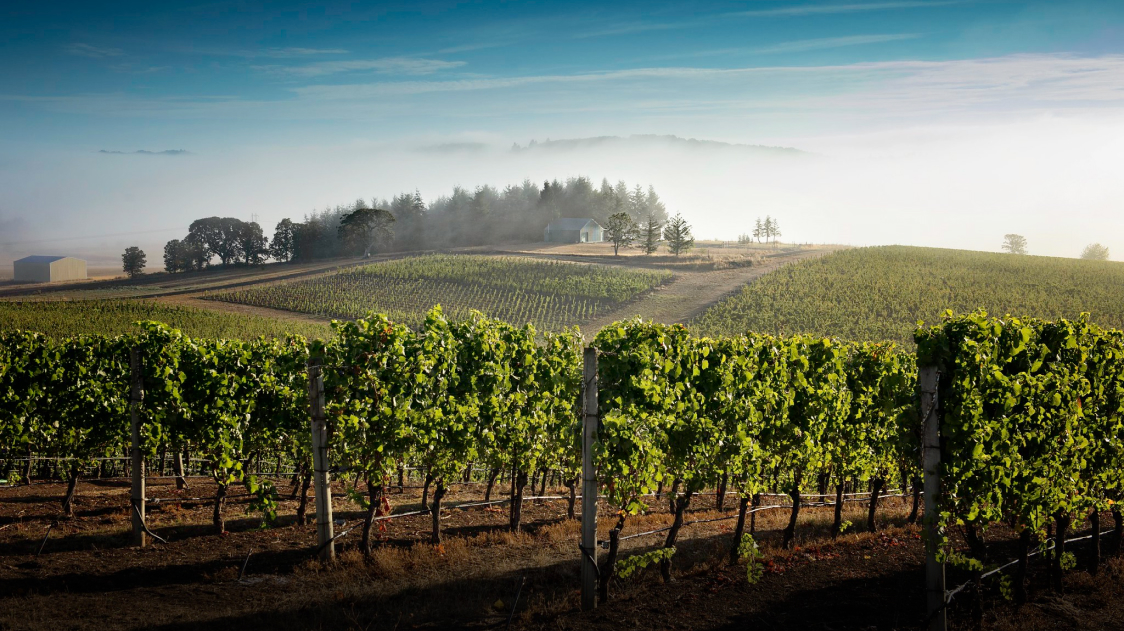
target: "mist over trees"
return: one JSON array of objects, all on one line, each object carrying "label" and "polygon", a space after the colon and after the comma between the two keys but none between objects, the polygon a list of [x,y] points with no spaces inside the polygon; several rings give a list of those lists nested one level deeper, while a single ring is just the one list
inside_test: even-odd
[{"label": "mist over trees", "polygon": [[555,219],[569,217],[591,217],[605,227],[612,215],[625,214],[635,225],[645,227],[645,250],[659,243],[659,233],[669,213],[653,187],[630,186],[622,180],[613,185],[605,178],[597,187],[586,177],[574,177],[563,182],[556,179],[539,184],[528,180],[499,189],[485,184],[472,191],[459,187],[426,203],[418,191],[385,198],[362,199],[307,214],[301,223],[287,217],[277,224],[271,241],[256,222],[246,222],[230,217],[210,217],[192,222],[187,237],[170,241],[165,245],[165,269],[170,272],[197,270],[209,266],[216,257],[223,265],[260,263],[270,257],[278,261],[306,260],[383,252],[542,241],[544,227]]}]

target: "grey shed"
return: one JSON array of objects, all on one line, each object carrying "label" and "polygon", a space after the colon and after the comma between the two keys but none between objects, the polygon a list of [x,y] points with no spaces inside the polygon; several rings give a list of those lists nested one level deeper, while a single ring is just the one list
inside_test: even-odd
[{"label": "grey shed", "polygon": [[87,279],[87,264],[85,260],[62,256],[55,256],[33,255],[14,261],[14,280],[18,282],[48,282]]},{"label": "grey shed", "polygon": [[603,229],[601,225],[591,218],[561,218],[553,221],[547,226],[544,232],[544,238],[545,242],[564,243],[590,243],[603,241]]}]

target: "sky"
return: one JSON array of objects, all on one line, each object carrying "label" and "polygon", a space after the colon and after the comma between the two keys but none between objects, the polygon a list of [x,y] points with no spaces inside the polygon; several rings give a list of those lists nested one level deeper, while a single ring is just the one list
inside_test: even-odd
[{"label": "sky", "polygon": [[[1096,240],[1124,259],[1124,5],[1117,0],[1026,1],[1020,0],[750,0],[739,2],[446,2],[301,4],[238,2],[7,2],[0,9],[0,260],[30,253],[89,255],[140,243],[155,261],[164,240],[182,235],[194,218],[216,215],[256,218],[270,233],[275,222],[333,204],[418,190],[428,199],[464,187],[579,176],[654,185],[670,208],[690,219],[699,238],[733,239],[761,215],[777,216],[793,241],[861,245],[891,243],[997,250],[1006,232],[1026,234],[1032,253],[1071,257]],[[676,148],[511,152],[512,143],[639,133],[801,149],[808,155],[794,160],[737,152],[685,152]]]}]

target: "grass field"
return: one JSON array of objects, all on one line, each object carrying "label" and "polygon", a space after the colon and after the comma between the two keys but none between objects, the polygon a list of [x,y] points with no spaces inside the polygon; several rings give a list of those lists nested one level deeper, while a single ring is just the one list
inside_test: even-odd
[{"label": "grass field", "polygon": [[1088,311],[1093,322],[1107,327],[1124,328],[1124,267],[1122,263],[897,246],[845,250],[835,254],[786,266],[743,288],[740,292],[712,307],[691,324],[696,333],[707,335],[735,334],[749,330],[770,333],[809,333],[851,340],[893,340],[912,346],[912,333],[918,320],[934,324],[947,308],[959,313],[982,308],[995,315],[1006,315],[1071,318]]},{"label": "grass field", "polygon": [[147,300],[98,300],[94,301],[74,301],[0,302],[0,331],[19,329],[37,331],[53,337],[63,337],[81,334],[100,334],[113,335],[139,331],[134,324],[142,320],[157,320],[181,329],[189,336],[202,337],[251,339],[259,336],[282,337],[288,334],[299,334],[312,338],[323,338],[333,335],[329,325],[278,320],[246,314],[222,313],[188,307],[161,304]]},{"label": "grass field", "polygon": [[431,255],[379,263],[300,280],[209,294],[208,299],[351,320],[372,311],[388,314],[389,318],[409,324],[419,324],[428,310],[439,303],[450,318],[461,319],[474,309],[516,324],[531,322],[543,330],[556,330],[588,321],[671,279],[671,273],[516,258],[456,255]]}]

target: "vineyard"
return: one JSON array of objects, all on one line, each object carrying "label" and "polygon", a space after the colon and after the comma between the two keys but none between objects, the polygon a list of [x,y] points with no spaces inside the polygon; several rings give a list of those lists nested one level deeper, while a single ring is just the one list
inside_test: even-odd
[{"label": "vineyard", "polygon": [[[755,582],[762,570],[751,526],[757,511],[788,511],[782,547],[798,545],[801,509],[832,507],[834,535],[848,528],[841,509],[857,488],[869,487],[867,529],[875,530],[880,497],[897,485],[919,511],[923,417],[940,414],[940,489],[935,498],[933,550],[977,584],[1025,599],[1026,560],[1036,549],[1046,554],[1058,588],[1074,557],[1066,548],[1068,534],[1089,520],[1094,550],[1100,551],[1101,515],[1110,511],[1119,548],[1124,467],[1124,334],[1078,320],[995,319],[978,312],[916,330],[917,355],[889,343],[843,343],[809,335],[694,338],[685,327],[630,321],[608,326],[596,337],[598,421],[592,452],[600,491],[615,520],[599,577],[602,589],[651,565],[669,580],[690,507],[706,492],[737,497],[736,526],[725,548]],[[444,500],[452,488],[476,475],[489,494],[501,474],[511,481],[507,526],[519,532],[529,478],[555,476],[568,490],[567,515],[576,516],[581,460],[582,342],[572,333],[546,334],[477,315],[454,321],[435,308],[416,329],[380,316],[335,325],[335,338],[240,341],[194,338],[152,321],[137,335],[56,339],[14,331],[0,337],[0,442],[10,479],[32,478],[34,458],[57,458],[71,483],[62,506],[70,511],[83,472],[130,444],[130,413],[136,414],[139,450],[148,459],[175,457],[176,475],[184,475],[183,462],[203,461],[214,484],[213,529],[224,531],[224,506],[233,485],[244,485],[264,525],[277,519],[278,492],[260,475],[262,461],[293,467],[300,489],[302,521],[310,482],[323,470],[352,481],[350,494],[367,512],[352,535],[363,555],[374,554],[380,521],[388,519],[387,489],[408,470],[425,474],[424,513],[432,517],[425,541],[442,544]],[[1012,574],[985,572],[1005,561],[984,534],[995,527],[1018,532],[1017,567]],[[642,554],[619,558],[621,540],[658,534],[662,544]],[[669,507],[671,526],[637,533],[655,502]],[[936,391],[918,380],[919,366],[939,369]],[[310,386],[313,423],[324,423],[319,449],[309,440]],[[922,396],[938,396],[941,407],[922,407]],[[1087,570],[1097,572],[1098,552],[1089,556]],[[789,504],[767,506],[765,500],[780,496]]]},{"label": "vineyard", "polygon": [[983,308],[992,313],[1014,313],[1043,318],[1075,318],[1082,312],[1090,313],[1091,321],[1102,326],[1121,328],[1124,322],[1119,306],[1124,300],[1124,267],[1121,263],[898,246],[853,249],[786,266],[743,288],[738,294],[714,306],[692,323],[693,330],[706,335],[737,335],[749,330],[781,334],[805,333],[864,341],[893,340],[910,347],[917,321],[937,321],[947,308],[961,313]]},{"label": "vineyard", "polygon": [[251,339],[258,337],[283,338],[295,333],[314,339],[329,336],[333,333],[327,324],[304,323],[278,320],[246,314],[231,314],[183,306],[168,305],[150,300],[129,300],[34,301],[30,302],[0,301],[0,332],[34,331],[56,339],[82,334],[114,336],[141,333],[138,321],[153,320],[164,322],[192,337],[215,338]]},{"label": "vineyard", "polygon": [[395,320],[415,326],[422,324],[427,310],[441,303],[450,317],[461,319],[474,309],[505,321],[515,323],[535,322],[545,329],[555,331],[595,318],[671,279],[670,273],[513,258],[458,255],[427,255],[348,269],[306,280],[214,293],[208,299],[352,320],[372,312],[384,313]]}]

